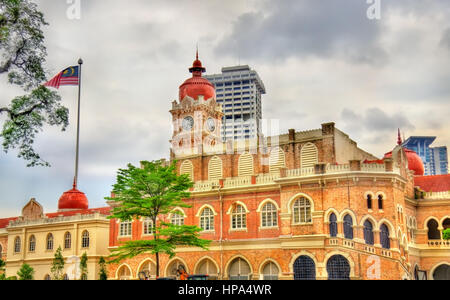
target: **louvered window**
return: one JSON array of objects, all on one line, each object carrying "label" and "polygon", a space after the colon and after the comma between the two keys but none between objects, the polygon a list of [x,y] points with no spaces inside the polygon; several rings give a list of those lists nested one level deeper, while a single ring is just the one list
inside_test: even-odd
[{"label": "louvered window", "polygon": [[222,161],[219,157],[215,156],[209,161],[208,172],[208,176],[209,180],[218,180],[222,178],[223,176],[222,165]]},{"label": "louvered window", "polygon": [[302,147],[301,154],[301,167],[303,168],[314,167],[314,165],[318,163],[318,151],[317,147],[313,144],[312,143],[308,143]]},{"label": "louvered window", "polygon": [[186,173],[189,177],[191,181],[194,181],[194,170],[192,162],[188,160],[186,160],[181,164],[180,171],[180,175],[185,175]]},{"label": "louvered window", "polygon": [[248,153],[243,153],[245,154],[240,155],[238,165],[238,176],[250,176],[254,175],[253,157],[252,155]]},{"label": "louvered window", "polygon": [[281,168],[285,168],[286,166],[285,158],[285,154],[283,150],[282,149],[277,147],[272,150],[270,155],[269,162],[269,169],[270,173],[278,173]]},{"label": "louvered window", "polygon": [[216,266],[210,259],[206,259],[202,262],[201,262],[196,273],[200,275],[209,275],[211,279],[218,276],[218,271]]}]

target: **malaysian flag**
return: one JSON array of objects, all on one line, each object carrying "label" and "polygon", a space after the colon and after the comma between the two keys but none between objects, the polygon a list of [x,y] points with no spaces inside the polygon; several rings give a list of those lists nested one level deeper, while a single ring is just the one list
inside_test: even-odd
[{"label": "malaysian flag", "polygon": [[79,66],[73,66],[64,70],[57,75],[52,79],[46,83],[45,82],[44,86],[57,88],[58,90],[61,85],[75,85],[75,86],[79,85]]}]

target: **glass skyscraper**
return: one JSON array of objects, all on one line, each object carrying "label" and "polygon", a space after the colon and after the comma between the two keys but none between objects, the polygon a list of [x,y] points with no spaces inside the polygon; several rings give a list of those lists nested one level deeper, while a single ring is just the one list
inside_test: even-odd
[{"label": "glass skyscraper", "polygon": [[412,136],[406,140],[402,145],[407,148],[416,152],[421,158],[424,164],[425,168],[425,175],[439,175],[448,174],[448,156],[447,147],[430,147],[433,142],[435,141],[436,137],[432,136]]},{"label": "glass skyscraper", "polygon": [[229,140],[248,139],[256,139],[261,131],[260,124],[262,117],[262,102],[261,104],[262,95],[266,93],[265,87],[257,72],[251,69],[247,64],[246,66],[224,67],[221,74],[207,75],[204,77],[215,85],[216,91],[217,102],[222,104],[224,114],[222,128],[221,132],[223,141]]}]

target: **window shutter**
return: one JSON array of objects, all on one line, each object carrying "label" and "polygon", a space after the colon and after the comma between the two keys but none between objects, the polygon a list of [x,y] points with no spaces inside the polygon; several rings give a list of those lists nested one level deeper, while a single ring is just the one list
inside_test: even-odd
[{"label": "window shutter", "polygon": [[281,148],[277,147],[272,150],[269,159],[269,169],[270,173],[278,173],[281,168],[285,168],[286,166],[285,158],[285,154],[283,150]]},{"label": "window shutter", "polygon": [[213,180],[218,180],[222,178],[223,176],[222,165],[222,161],[219,157],[215,156],[209,161],[208,172],[208,178],[210,181]]},{"label": "window shutter", "polygon": [[301,168],[315,167],[313,166],[318,163],[318,151],[317,147],[313,144],[312,143],[308,143],[302,147],[301,154]]},{"label": "window shutter", "polygon": [[240,154],[238,165],[238,176],[252,176],[254,173],[253,156],[247,152],[241,155]]}]

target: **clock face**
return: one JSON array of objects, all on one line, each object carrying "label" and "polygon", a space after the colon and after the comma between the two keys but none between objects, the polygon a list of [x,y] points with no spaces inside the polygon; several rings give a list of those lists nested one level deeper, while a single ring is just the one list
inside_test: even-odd
[{"label": "clock face", "polygon": [[189,117],[184,118],[182,122],[182,128],[187,131],[189,131],[193,128],[194,124],[194,119],[192,117],[188,116]]},{"label": "clock face", "polygon": [[214,132],[216,127],[215,120],[211,118],[210,117],[207,121],[207,125],[206,123],[208,131],[213,132]]}]

